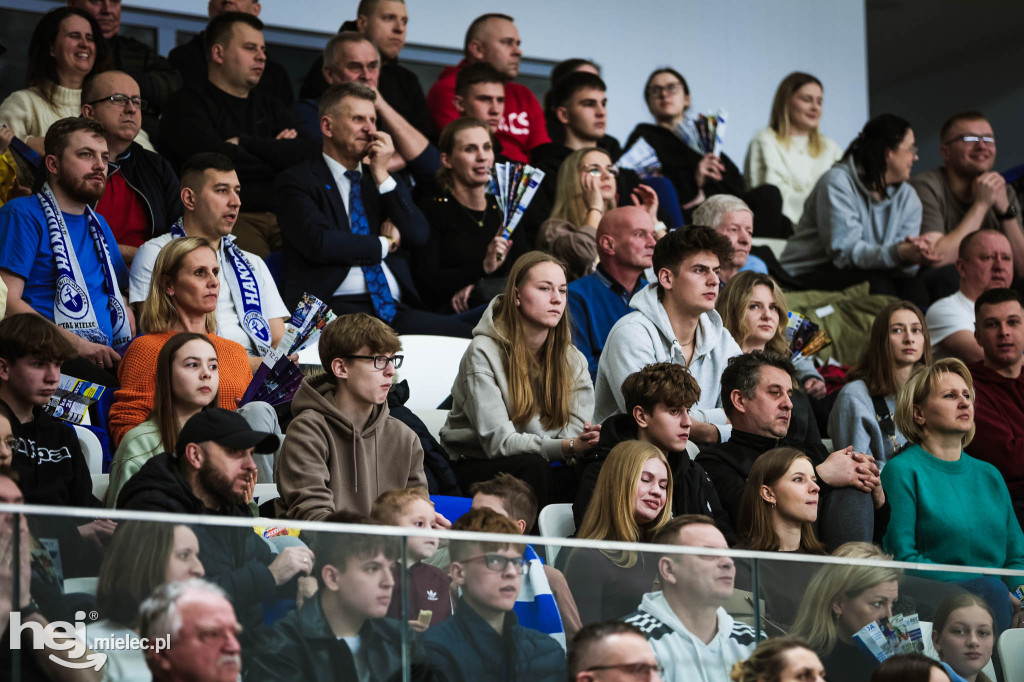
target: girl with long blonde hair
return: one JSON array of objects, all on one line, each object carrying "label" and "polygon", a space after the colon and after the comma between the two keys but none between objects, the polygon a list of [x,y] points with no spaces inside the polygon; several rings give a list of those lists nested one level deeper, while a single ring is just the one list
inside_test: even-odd
[{"label": "girl with long blonde hair", "polygon": [[[630,439],[613,447],[600,472],[593,495],[577,534],[579,539],[626,542],[646,542],[671,519],[672,495],[672,474],[664,452],[652,444]],[[637,551],[578,548],[570,551],[565,567],[566,578],[575,597],[583,623],[621,617],[635,609],[643,593],[650,591],[657,572],[657,556],[646,557]]]},{"label": "girl with long blonde hair", "polygon": [[595,399],[586,359],[571,343],[564,265],[554,257],[536,250],[522,255],[511,268],[503,293],[489,304],[464,355],[452,392],[453,404],[446,424],[440,432],[442,444],[455,462],[455,472],[462,488],[505,471],[521,478],[532,486],[541,506],[551,501],[555,485],[550,463],[574,458],[596,445],[601,425],[590,425]]}]

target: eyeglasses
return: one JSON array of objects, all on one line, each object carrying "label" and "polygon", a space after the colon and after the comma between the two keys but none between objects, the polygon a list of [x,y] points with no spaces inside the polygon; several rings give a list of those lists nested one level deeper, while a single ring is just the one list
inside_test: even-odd
[{"label": "eyeglasses", "polygon": [[392,356],[382,355],[346,355],[340,357],[350,359],[361,359],[372,360],[374,364],[374,368],[378,370],[384,370],[390,362],[394,367],[396,369],[401,367],[404,359],[404,355],[396,355]]},{"label": "eyeglasses", "polygon": [[591,672],[605,670],[620,670],[634,679],[641,680],[649,680],[652,674],[657,674],[660,678],[664,673],[664,668],[659,665],[644,663],[631,663],[626,664],[595,666],[586,669],[585,672]]},{"label": "eyeglasses", "polygon": [[967,145],[980,144],[987,146],[994,146],[996,142],[995,137],[989,136],[965,135],[963,136],[954,138],[948,141],[947,144],[955,142],[962,142]]},{"label": "eyeglasses", "polygon": [[620,172],[618,167],[612,166],[601,166],[597,164],[593,164],[584,167],[583,170],[590,175],[597,177],[603,173],[607,173],[614,178],[618,176]]},{"label": "eyeglasses", "polygon": [[905,151],[910,153],[914,156],[917,156],[919,152],[919,147],[915,144],[907,148],[897,148],[897,151]]},{"label": "eyeglasses", "polygon": [[11,451],[17,451],[19,444],[19,439],[12,435],[2,439],[2,440]]},{"label": "eyeglasses", "polygon": [[122,94],[113,94],[113,95],[95,100],[86,104],[93,105],[103,102],[109,102],[119,107],[125,108],[130,101],[138,110],[143,110],[147,107],[147,102],[139,96],[130,96]]},{"label": "eyeglasses", "polygon": [[499,554],[486,554],[462,560],[460,563],[467,563],[471,561],[483,560],[487,569],[497,572],[504,572],[509,564],[513,566],[517,573],[522,574],[527,573],[529,564],[520,556],[514,557],[509,557]]},{"label": "eyeglasses", "polygon": [[651,97],[657,97],[662,95],[671,96],[682,90],[682,84],[679,82],[673,82],[662,86],[651,86],[648,90],[648,95]]}]

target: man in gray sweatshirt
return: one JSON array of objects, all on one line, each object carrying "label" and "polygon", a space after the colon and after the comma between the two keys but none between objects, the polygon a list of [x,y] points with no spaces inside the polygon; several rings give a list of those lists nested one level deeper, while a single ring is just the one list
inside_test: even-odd
[{"label": "man in gray sweatshirt", "polygon": [[594,421],[603,422],[607,417],[627,411],[620,387],[626,377],[652,363],[670,362],[686,366],[701,388],[700,399],[691,409],[691,439],[700,442],[728,441],[731,428],[721,406],[719,378],[729,358],[740,354],[741,350],[714,309],[720,287],[719,274],[721,263],[731,263],[734,251],[727,238],[707,227],[694,226],[684,230],[672,231],[655,245],[652,261],[657,281],[649,284],[632,298],[629,305],[635,310],[616,322],[609,333],[598,367]]}]

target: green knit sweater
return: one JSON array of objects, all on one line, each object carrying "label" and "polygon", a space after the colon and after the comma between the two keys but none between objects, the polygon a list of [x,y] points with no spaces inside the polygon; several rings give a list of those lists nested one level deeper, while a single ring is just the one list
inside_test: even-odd
[{"label": "green knit sweater", "polygon": [[[959,460],[952,462],[937,459],[917,444],[887,462],[880,478],[891,507],[891,518],[883,543],[885,550],[901,561],[1015,569],[1024,569],[1024,535],[1014,513],[1004,479],[992,465],[962,453]],[[931,579],[958,581],[979,577],[975,574],[935,571],[920,573]],[[1024,577],[1009,576],[1004,580],[1009,586],[1024,584]]]}]

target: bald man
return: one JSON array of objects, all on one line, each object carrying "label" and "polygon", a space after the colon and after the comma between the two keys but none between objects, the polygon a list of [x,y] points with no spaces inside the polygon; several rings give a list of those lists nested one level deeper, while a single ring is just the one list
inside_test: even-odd
[{"label": "bald man", "polygon": [[108,175],[104,192],[94,209],[108,221],[126,265],[130,266],[139,247],[148,240],[165,233],[182,213],[177,177],[167,160],[141,145],[142,103],[139,85],[131,75],[121,71],[105,71],[88,78],[83,85],[81,115],[96,120],[103,126],[109,154]]},{"label": "bald man", "polygon": [[599,358],[611,327],[622,317],[630,312],[629,302],[633,295],[647,284],[643,274],[644,270],[652,265],[653,250],[656,241],[654,220],[645,209],[635,206],[614,208],[604,215],[598,226],[597,239],[599,263],[594,273],[569,283],[569,305],[571,313],[573,341],[576,346],[587,358],[592,379],[596,379]]}]

